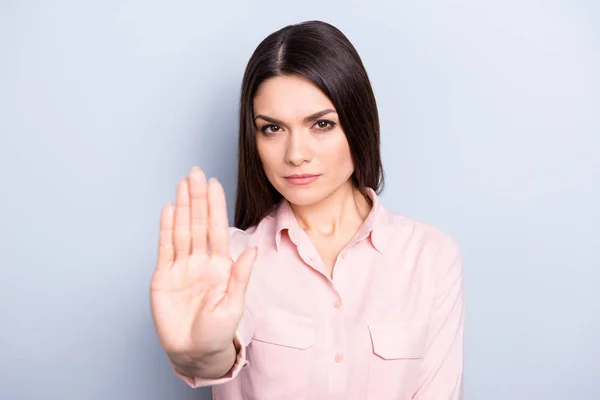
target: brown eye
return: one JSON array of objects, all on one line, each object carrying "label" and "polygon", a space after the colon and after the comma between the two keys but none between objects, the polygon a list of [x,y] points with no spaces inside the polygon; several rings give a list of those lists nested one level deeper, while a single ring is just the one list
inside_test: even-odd
[{"label": "brown eye", "polygon": [[279,132],[280,131],[280,127],[276,125],[266,125],[261,128],[261,132],[266,134],[270,134]]},{"label": "brown eye", "polygon": [[335,124],[334,122],[326,120],[320,120],[315,123],[315,127],[319,130],[323,131],[327,131],[334,128]]}]

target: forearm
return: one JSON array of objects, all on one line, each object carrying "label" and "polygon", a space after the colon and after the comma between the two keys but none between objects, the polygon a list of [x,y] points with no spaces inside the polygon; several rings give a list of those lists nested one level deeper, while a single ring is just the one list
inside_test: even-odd
[{"label": "forearm", "polygon": [[223,351],[200,357],[194,357],[170,354],[168,355],[174,367],[187,376],[205,379],[216,379],[221,377],[231,370],[236,360],[237,354],[237,350],[233,341],[228,348]]}]

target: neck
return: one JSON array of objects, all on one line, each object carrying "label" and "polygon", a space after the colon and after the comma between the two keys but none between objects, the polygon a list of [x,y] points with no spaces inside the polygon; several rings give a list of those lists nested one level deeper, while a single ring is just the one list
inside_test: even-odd
[{"label": "neck", "polygon": [[353,231],[360,226],[368,214],[371,208],[370,201],[356,188],[349,182],[348,182],[320,202],[307,206],[301,206],[291,205],[293,211],[298,223],[303,230],[325,236],[333,236],[340,231],[344,232]]}]

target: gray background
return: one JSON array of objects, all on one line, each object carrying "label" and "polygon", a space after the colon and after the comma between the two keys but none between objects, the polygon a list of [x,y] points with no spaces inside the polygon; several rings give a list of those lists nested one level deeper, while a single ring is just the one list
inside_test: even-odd
[{"label": "gray background", "polygon": [[384,161],[388,179],[383,203],[399,213],[437,225],[457,239],[463,248],[468,302],[465,385],[468,400],[600,399],[600,312],[598,288],[600,281],[600,78],[600,11],[599,2],[557,1],[350,2],[284,1],[225,2],[171,1],[0,1],[0,221],[0,399],[209,399],[209,389],[193,391],[174,377],[158,344],[149,312],[148,287],[155,260],[159,209],[175,196],[175,184],[196,164],[224,182],[231,208],[234,194],[238,91],[245,64],[259,41],[285,24],[320,18],[341,28],[358,49],[371,76],[381,113]]}]

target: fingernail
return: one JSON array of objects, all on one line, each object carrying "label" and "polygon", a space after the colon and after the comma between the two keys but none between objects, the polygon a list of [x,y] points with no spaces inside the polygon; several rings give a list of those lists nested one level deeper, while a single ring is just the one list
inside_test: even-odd
[{"label": "fingernail", "polygon": [[200,179],[200,172],[198,167],[193,167],[190,174],[192,178],[196,181],[199,181]]}]

